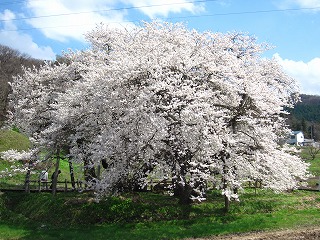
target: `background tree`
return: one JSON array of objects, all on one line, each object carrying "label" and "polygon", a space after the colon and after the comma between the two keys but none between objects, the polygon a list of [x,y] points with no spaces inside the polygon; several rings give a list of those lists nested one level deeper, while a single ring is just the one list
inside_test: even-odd
[{"label": "background tree", "polygon": [[307,146],[308,153],[310,156],[312,161],[313,160],[314,160],[319,153],[320,153],[320,149],[319,145],[309,145],[310,146]]}]

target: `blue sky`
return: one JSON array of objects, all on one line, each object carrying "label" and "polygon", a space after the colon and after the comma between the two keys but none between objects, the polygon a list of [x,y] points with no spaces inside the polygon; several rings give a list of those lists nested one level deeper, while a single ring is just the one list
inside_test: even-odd
[{"label": "blue sky", "polygon": [[269,58],[276,58],[288,74],[297,79],[300,84],[302,93],[320,95],[320,0],[192,0],[46,0],[0,0],[0,44],[12,47],[35,58],[48,59],[54,59],[56,55],[61,55],[63,50],[74,49],[83,49],[87,47],[83,34],[102,22],[114,27],[127,28],[140,24],[141,20],[148,21],[159,19],[171,22],[186,22],[187,26],[202,31],[224,32],[233,31],[240,31],[256,36],[259,42],[266,42],[275,47],[263,55]]}]

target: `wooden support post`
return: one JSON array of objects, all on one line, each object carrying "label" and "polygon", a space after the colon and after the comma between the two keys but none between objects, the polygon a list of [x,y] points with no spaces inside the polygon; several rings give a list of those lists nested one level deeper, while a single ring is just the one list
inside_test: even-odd
[{"label": "wooden support post", "polygon": [[56,195],[57,187],[58,173],[60,161],[60,149],[61,148],[57,147],[56,152],[56,162],[54,176],[52,180],[52,194],[55,195]]},{"label": "wooden support post", "polygon": [[26,193],[30,193],[30,177],[31,173],[32,161],[30,160],[28,164],[28,169],[26,174],[25,183],[25,187],[24,185],[25,191]]},{"label": "wooden support post", "polygon": [[26,193],[30,193],[30,180],[29,179],[25,181],[25,191]]},{"label": "wooden support post", "polygon": [[256,178],[254,186],[255,190],[255,196],[257,193],[257,180]]}]

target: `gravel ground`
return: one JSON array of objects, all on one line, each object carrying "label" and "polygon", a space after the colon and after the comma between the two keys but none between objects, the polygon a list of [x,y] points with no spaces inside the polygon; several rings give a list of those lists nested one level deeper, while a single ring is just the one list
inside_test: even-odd
[{"label": "gravel ground", "polygon": [[[285,230],[265,232],[259,232],[240,234],[236,234],[221,236],[217,236],[205,238],[197,238],[192,240],[279,240],[283,240],[281,239],[288,240],[320,240],[320,227],[315,227],[313,228],[309,228],[290,230]],[[191,238],[187,240],[191,240],[193,239]]]}]

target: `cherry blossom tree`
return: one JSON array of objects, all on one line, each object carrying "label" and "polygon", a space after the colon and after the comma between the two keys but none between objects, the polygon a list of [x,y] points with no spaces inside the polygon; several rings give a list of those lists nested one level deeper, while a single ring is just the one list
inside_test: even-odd
[{"label": "cherry blossom tree", "polygon": [[285,125],[285,107],[290,107],[295,103],[298,89],[294,80],[285,74],[275,60],[261,58],[261,53],[269,48],[266,44],[258,44],[254,37],[239,33],[202,33],[188,29],[185,25],[157,22],[152,22],[133,29],[121,30],[101,25],[85,35],[91,45],[91,49],[65,54],[68,64],[46,65],[38,71],[26,69],[24,74],[13,85],[12,103],[15,108],[13,115],[14,122],[32,136],[36,147],[47,148],[67,146],[69,155],[75,161],[84,162],[89,172],[102,163],[104,168],[100,176],[88,174],[98,193],[109,194],[119,191],[144,189],[147,180],[159,172],[158,178],[172,178],[172,192],[183,204],[195,199],[204,200],[207,182],[215,182],[225,197],[226,209],[231,200],[236,200],[246,181],[260,179],[264,187],[280,191],[297,186],[298,180],[305,178],[307,171],[307,165],[287,149],[278,144],[280,138],[289,131]]}]

